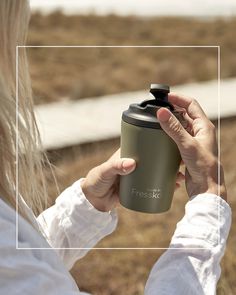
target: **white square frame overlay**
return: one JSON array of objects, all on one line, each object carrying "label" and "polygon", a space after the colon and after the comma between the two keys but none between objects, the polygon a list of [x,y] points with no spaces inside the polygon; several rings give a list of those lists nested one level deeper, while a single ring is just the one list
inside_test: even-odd
[{"label": "white square frame overlay", "polygon": [[[19,99],[18,92],[19,88],[18,79],[18,66],[19,48],[78,48],[217,48],[217,81],[218,79],[217,88],[217,109],[218,139],[218,147],[219,151],[218,156],[219,164],[220,162],[220,99],[220,86],[221,78],[220,73],[221,69],[221,50],[220,46],[216,45],[195,45],[173,45],[157,46],[139,45],[135,46],[131,45],[123,46],[97,46],[77,45],[71,46],[63,45],[39,46],[30,45],[26,46],[16,46],[16,250],[30,250],[34,249],[51,250],[57,250],[61,249],[66,250],[66,249],[75,250],[83,249],[84,250],[164,250],[168,249],[175,250],[183,250],[206,249],[210,250],[214,247],[186,248],[176,248],[154,247],[135,247],[137,248],[129,247],[97,247],[89,248],[91,247],[79,248],[74,247],[72,248],[43,248],[39,247],[31,248],[27,248],[19,247],[18,243],[19,221],[19,215],[18,211],[19,207],[19,197],[18,190],[19,192],[18,181],[19,170],[18,153],[19,136],[18,125],[19,127],[18,119],[18,103]],[[218,202],[218,245],[220,242],[220,206]],[[220,183],[220,166],[218,163],[218,184]],[[220,189],[218,185],[218,196],[220,194]]]}]

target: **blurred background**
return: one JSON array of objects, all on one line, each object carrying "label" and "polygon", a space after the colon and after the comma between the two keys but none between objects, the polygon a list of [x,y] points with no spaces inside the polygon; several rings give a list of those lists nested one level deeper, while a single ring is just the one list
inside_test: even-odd
[{"label": "blurred background", "polygon": [[[28,46],[51,46],[58,45],[62,47],[31,47],[27,48],[34,95],[35,111],[42,137],[44,147],[54,167],[60,192],[79,178],[85,176],[90,169],[106,160],[119,146],[121,112],[132,102],[141,102],[148,94],[150,83],[163,83],[171,85],[171,89],[197,98],[221,134],[219,139],[221,156],[225,171],[229,202],[235,209],[236,181],[236,171],[234,165],[236,134],[236,105],[234,96],[236,89],[236,41],[235,37],[236,23],[236,3],[232,0],[212,0],[180,2],[176,0],[154,1],[135,1],[89,0],[83,1],[67,0],[31,0],[32,13],[28,41]],[[76,263],[71,272],[81,290],[100,295],[143,294],[144,286],[152,266],[164,250],[139,250],[93,250],[85,257]],[[184,213],[184,206],[188,199],[183,185],[175,194],[171,210],[165,214],[153,215],[138,213],[119,207],[119,223],[116,232],[99,243],[97,247],[123,248],[168,247],[172,235],[176,225]],[[235,217],[234,217],[225,255],[222,261],[222,273],[216,294],[236,294],[236,255],[235,251],[236,237]],[[220,46],[221,56],[221,86],[219,90],[218,80],[218,47],[148,47],[144,46],[171,46]],[[49,171],[45,170],[48,180],[51,205],[59,193],[53,184]],[[65,47],[64,46],[143,46],[139,47]]]}]

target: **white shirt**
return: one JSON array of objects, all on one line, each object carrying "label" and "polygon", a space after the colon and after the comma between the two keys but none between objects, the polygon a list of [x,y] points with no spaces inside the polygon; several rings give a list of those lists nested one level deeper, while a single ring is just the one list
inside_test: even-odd
[{"label": "white shirt", "polygon": [[[54,295],[82,295],[73,279],[68,271],[78,259],[82,258],[89,250],[83,249],[55,249],[59,248],[92,248],[100,239],[113,232],[117,224],[117,216],[115,211],[107,212],[100,212],[91,205],[82,192],[79,180],[61,194],[54,205],[45,211],[36,219],[27,206],[28,213],[37,227],[42,229],[47,240],[19,215],[18,230],[18,249],[16,249],[16,212],[0,199],[0,294],[15,295],[20,294],[29,295],[33,294]],[[220,261],[224,253],[227,238],[231,223],[231,210],[228,204],[220,197],[210,194],[202,194],[193,197],[186,205],[185,216],[178,224],[168,249],[155,264],[149,276],[145,289],[145,295],[172,295],[215,294],[217,281],[220,275]],[[24,248],[46,248],[44,249],[22,249]],[[207,248],[205,249],[190,249],[192,248]]]}]

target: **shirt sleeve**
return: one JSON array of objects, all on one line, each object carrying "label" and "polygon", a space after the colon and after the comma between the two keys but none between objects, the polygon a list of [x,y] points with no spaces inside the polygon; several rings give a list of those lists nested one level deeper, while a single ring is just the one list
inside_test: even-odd
[{"label": "shirt sleeve", "polygon": [[0,294],[18,295],[23,294],[64,295],[81,295],[85,293],[80,292],[75,282],[58,257],[52,249],[41,250],[33,247],[37,244],[47,245],[44,239],[26,220],[19,216],[19,223],[18,242],[16,245],[16,212],[10,207],[0,200],[0,232],[1,236],[0,243]]},{"label": "shirt sleeve", "polygon": [[216,286],[221,272],[220,265],[220,261],[224,253],[231,223],[231,210],[228,204],[221,197],[211,194],[201,194],[191,198],[191,200],[186,204],[185,215],[182,220],[178,223],[170,244],[168,249],[155,264],[151,271],[145,287],[145,295],[162,295],[166,294],[171,295],[180,295],[184,294],[188,295],[205,295],[216,294]]},{"label": "shirt sleeve", "polygon": [[116,227],[117,223],[117,214],[115,210],[108,212],[102,212],[95,209],[91,203],[87,199],[83,193],[80,185],[81,179],[80,179],[61,193],[61,194],[56,200],[55,204],[40,214],[37,219],[44,235],[50,244],[59,255],[68,269],[70,269],[77,260],[81,258],[104,237],[112,233]]}]

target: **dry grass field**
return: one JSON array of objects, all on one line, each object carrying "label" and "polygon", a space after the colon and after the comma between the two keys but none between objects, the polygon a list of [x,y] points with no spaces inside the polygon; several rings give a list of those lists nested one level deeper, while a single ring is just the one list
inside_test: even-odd
[{"label": "dry grass field", "polygon": [[[30,66],[36,103],[55,101],[67,98],[75,99],[136,90],[145,89],[149,86],[150,81],[158,81],[173,85],[196,81],[208,80],[217,78],[217,48],[106,48],[29,48]],[[221,45],[221,72],[222,78],[236,76],[236,42],[234,36],[236,25],[236,19],[203,21],[197,20],[173,18],[162,18],[142,19],[134,17],[120,17],[112,15],[103,17],[93,16],[65,16],[59,12],[46,16],[38,14],[34,14],[31,19],[28,45],[148,45],[155,46],[178,45]]]},{"label": "dry grass field", "polygon": [[[29,48],[30,66],[35,97],[35,104],[56,101],[66,98],[75,99],[119,92],[145,89],[151,81],[165,82],[171,85],[175,84],[212,79],[216,78],[216,49],[148,49],[144,48],[112,49],[101,49]],[[119,17],[112,15],[104,17],[90,16],[73,16],[67,17],[58,12],[48,16],[34,14],[31,20],[28,44],[33,45],[221,45],[222,57],[222,77],[236,76],[236,42],[234,36],[236,25],[236,19],[203,21],[198,20],[167,18],[140,19],[135,17]],[[73,267],[72,273],[81,290],[85,290],[97,295],[136,295],[143,294],[144,285],[151,267],[164,250],[93,250]],[[116,232],[99,243],[98,247],[167,247],[177,222],[183,215],[187,196],[183,185],[176,193],[171,210],[167,213],[158,215],[149,215],[132,212],[123,208],[118,208],[119,224]],[[79,178],[85,176],[90,169],[106,160],[119,147],[119,139],[105,141],[48,152],[54,166],[60,191]],[[221,132],[221,155],[224,166],[229,198],[232,208],[236,209],[236,171],[234,166],[236,134],[236,117],[222,121]],[[236,255],[235,251],[236,239],[235,215],[225,256],[222,262],[222,275],[217,291],[217,295],[234,295],[236,291]],[[49,185],[49,191],[52,203],[56,196],[55,186]]]}]

